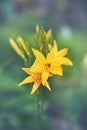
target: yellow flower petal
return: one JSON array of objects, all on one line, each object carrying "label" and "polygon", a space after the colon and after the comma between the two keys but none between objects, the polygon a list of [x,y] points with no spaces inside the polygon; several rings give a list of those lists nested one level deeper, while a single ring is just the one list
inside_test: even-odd
[{"label": "yellow flower petal", "polygon": [[23,80],[18,86],[24,85],[25,84],[34,82],[34,78],[31,76],[29,76]]},{"label": "yellow flower petal", "polygon": [[57,54],[58,57],[62,57],[66,55],[68,52],[68,48],[63,48],[65,49],[60,50]]},{"label": "yellow flower petal", "polygon": [[50,49],[52,50],[47,54],[46,60],[47,58],[47,63],[51,63],[55,56],[54,55],[54,48]]},{"label": "yellow flower petal", "polygon": [[44,71],[44,64],[42,60],[40,58],[40,62],[36,59],[32,66],[31,65],[30,71],[33,72],[37,72],[35,73],[42,72]]},{"label": "yellow flower petal", "polygon": [[54,39],[53,43],[54,41],[53,46],[53,48],[51,50],[47,55],[47,62],[51,62],[52,60],[53,59],[57,57],[58,50],[57,43]]},{"label": "yellow flower petal", "polygon": [[44,86],[50,91],[51,91],[51,89],[48,83],[49,82],[45,82]]},{"label": "yellow flower petal", "polygon": [[56,66],[64,65],[71,66],[73,65],[72,61],[68,58],[62,57],[58,57],[60,58],[56,57],[58,58],[52,59],[51,66],[55,68],[53,69],[57,69],[54,67]]},{"label": "yellow flower petal", "polygon": [[35,49],[32,48],[32,50],[38,62],[44,63],[45,62],[45,58],[42,53],[41,53]]},{"label": "yellow flower petal", "polygon": [[41,53],[35,49],[32,49],[33,52],[36,58],[35,62],[33,64],[30,69],[30,71],[35,72],[42,72],[44,69],[44,65],[46,61],[44,56],[41,54],[43,53]]},{"label": "yellow flower petal", "polygon": [[30,70],[30,68],[22,68],[23,71],[30,75],[33,74]]},{"label": "yellow flower petal", "polygon": [[32,94],[37,90],[41,83],[39,82],[35,82],[32,89],[31,94]]},{"label": "yellow flower petal", "polygon": [[57,75],[63,76],[63,71],[61,66],[58,66],[54,65],[54,66],[50,68],[50,72],[54,74],[59,74]]},{"label": "yellow flower petal", "polygon": [[44,86],[49,76],[49,72],[46,71],[42,73],[42,83]]},{"label": "yellow flower petal", "polygon": [[71,66],[73,65],[72,61],[68,58],[64,58],[66,57],[62,58],[58,58],[59,60],[60,65],[64,65]]}]

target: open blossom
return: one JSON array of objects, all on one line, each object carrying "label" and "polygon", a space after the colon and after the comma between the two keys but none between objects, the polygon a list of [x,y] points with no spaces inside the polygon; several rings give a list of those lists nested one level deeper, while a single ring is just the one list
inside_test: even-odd
[{"label": "open blossom", "polygon": [[58,50],[56,41],[54,41],[54,45],[50,52],[47,54],[46,59],[42,53],[35,49],[32,49],[33,52],[36,58],[34,63],[33,64],[30,69],[32,72],[37,72],[35,73],[39,72],[42,73],[42,83],[45,84],[45,81],[48,79],[49,73],[61,75],[62,77],[63,73],[62,65],[71,66],[73,65],[72,61],[68,58],[65,57],[66,53],[67,55],[68,50],[69,49],[65,48],[59,51]]},{"label": "open blossom", "polygon": [[[30,71],[30,68],[22,68],[22,70],[26,72],[26,73],[30,75],[22,81],[18,86],[19,86],[29,83],[34,83],[32,89],[31,94],[32,94],[38,89],[41,84],[47,88],[50,92],[51,90],[51,89],[47,81],[43,81],[45,82],[44,85],[43,85],[42,80],[42,74],[37,72],[35,73]],[[49,76],[50,76],[50,75],[49,74]]]}]

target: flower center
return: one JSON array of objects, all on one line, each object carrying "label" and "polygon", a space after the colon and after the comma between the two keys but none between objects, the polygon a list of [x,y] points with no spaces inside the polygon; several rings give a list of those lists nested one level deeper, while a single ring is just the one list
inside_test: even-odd
[{"label": "flower center", "polygon": [[40,82],[41,80],[41,73],[36,73],[38,74],[34,74],[33,77],[35,81],[36,82]]},{"label": "flower center", "polygon": [[46,65],[49,67],[52,65],[50,63]]},{"label": "flower center", "polygon": [[52,64],[49,63],[45,64],[46,71],[47,70],[52,66],[50,65]]}]

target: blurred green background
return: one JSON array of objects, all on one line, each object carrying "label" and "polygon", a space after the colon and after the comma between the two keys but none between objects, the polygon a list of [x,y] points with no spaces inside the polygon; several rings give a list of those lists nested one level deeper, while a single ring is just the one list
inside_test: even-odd
[{"label": "blurred green background", "polygon": [[36,24],[43,26],[47,31],[50,27],[53,31],[54,37],[58,42],[59,49],[67,47],[69,50],[68,57],[73,60],[74,66],[72,67],[64,67],[64,77],[55,76],[51,79],[50,84],[52,88],[52,92],[48,92],[46,96],[46,100],[44,105],[44,109],[45,119],[48,125],[44,125],[44,121],[41,125],[41,130],[47,129],[58,130],[87,130],[87,5],[87,1],[85,0],[44,0],[0,0],[0,130],[35,130],[34,123],[34,118],[36,103],[36,96],[34,95],[30,96],[31,86],[28,86],[19,88],[18,83],[27,76],[21,71],[21,67],[25,67],[22,61],[16,54],[12,49],[9,44],[9,38],[15,39],[19,36],[23,36],[24,40],[28,40],[31,45],[34,44],[33,36],[35,32],[35,28]]}]

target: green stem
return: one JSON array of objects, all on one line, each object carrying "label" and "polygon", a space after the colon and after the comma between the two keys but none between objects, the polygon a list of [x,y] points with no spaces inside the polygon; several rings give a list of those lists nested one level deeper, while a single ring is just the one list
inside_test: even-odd
[{"label": "green stem", "polygon": [[39,99],[40,101],[40,96],[38,92],[37,91],[36,97],[37,95],[36,100],[37,98],[36,105],[36,130],[40,130],[40,122],[41,120],[40,121],[41,115],[41,109],[40,106],[41,108],[40,103]]},{"label": "green stem", "polygon": [[37,95],[36,100],[37,98],[36,105],[36,130],[41,130],[41,126],[43,119],[43,107],[45,99],[46,93],[46,89],[45,88],[41,88],[36,94],[37,94],[36,97]]}]

